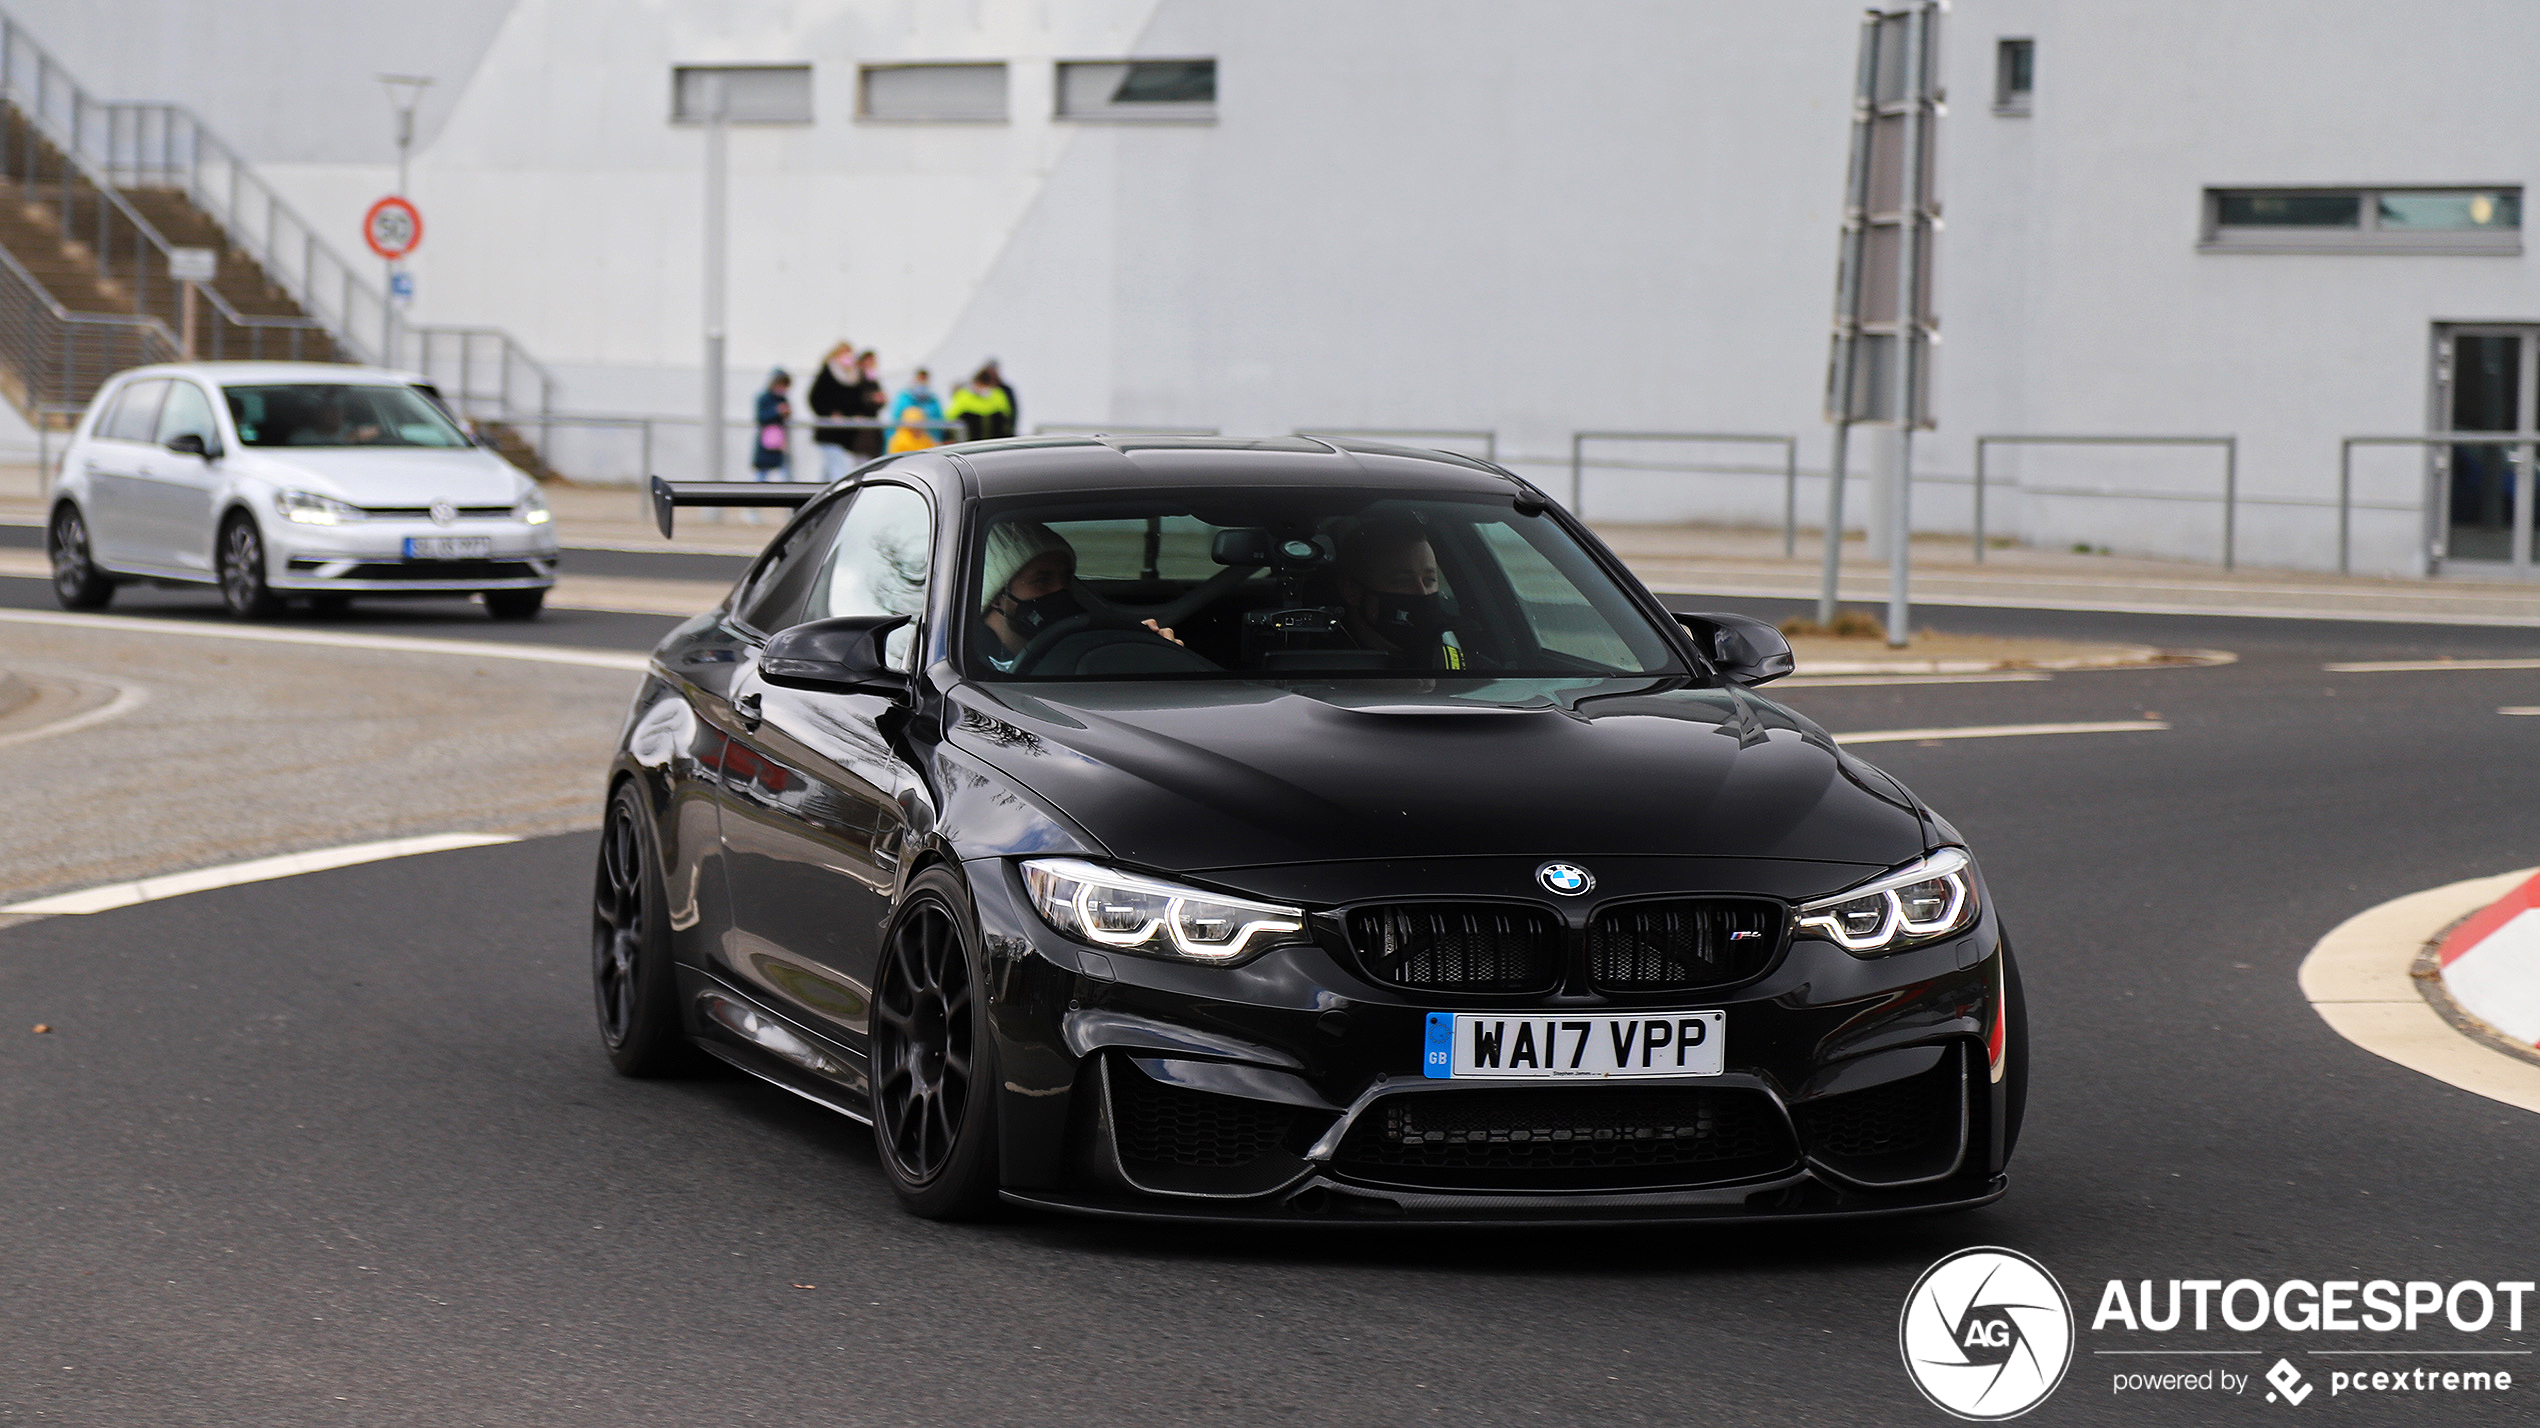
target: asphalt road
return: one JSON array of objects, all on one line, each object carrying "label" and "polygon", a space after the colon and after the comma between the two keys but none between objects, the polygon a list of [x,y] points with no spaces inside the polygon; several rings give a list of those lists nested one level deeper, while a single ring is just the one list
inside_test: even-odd
[{"label": "asphalt road", "polygon": [[[2287,1410],[2249,1395],[2114,1396],[2102,1349],[2148,1342],[2087,1328],[2107,1279],[2540,1279],[2540,1119],[2400,1070],[2337,1038],[2299,997],[2294,966],[2327,928],[2394,895],[2540,861],[2540,721],[2495,712],[2540,703],[2540,671],[2326,675],[2323,661],[2540,652],[2535,631],[1936,610],[1944,628],[2233,649],[2235,665],[2066,675],[2045,682],[1793,689],[1787,699],[1834,730],[2163,718],[2165,732],[1880,745],[1867,752],[1934,802],[1975,846],[2022,953],[2037,1051],[2028,1123],[2007,1199],[1956,1217],[1851,1226],[1616,1234],[1301,1234],[1121,1228],[1042,1218],[942,1227],[897,1212],[861,1128],[744,1079],[639,1084],[611,1077],[595,1045],[583,953],[589,836],[401,860],[0,931],[0,1421],[252,1423],[1940,1423],[1898,1367],[1896,1313],[1916,1274],[1950,1248],[1992,1242],[2035,1254],[2060,1277],[2084,1323],[2072,1376],[2030,1422],[2262,1422]],[[2511,1395],[2402,1402],[2315,1395],[2299,1413],[2360,1422],[2530,1422],[2540,1363]],[[668,623],[557,615],[523,631],[455,618],[431,633],[606,642]],[[2263,1352],[2220,1362],[2254,1372],[2320,1338],[2217,1330],[2163,1337],[2162,1346]],[[2533,1349],[2540,1321],[2523,1333],[2350,1335],[2338,1347]]]}]

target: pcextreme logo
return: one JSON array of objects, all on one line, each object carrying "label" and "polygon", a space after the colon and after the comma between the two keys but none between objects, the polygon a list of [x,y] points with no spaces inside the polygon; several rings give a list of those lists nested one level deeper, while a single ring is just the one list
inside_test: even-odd
[{"label": "pcextreme logo", "polygon": [[1909,1291],[1899,1318],[1899,1349],[1909,1378],[1932,1404],[1963,1420],[1995,1421],[2019,1417],[2047,1399],[2068,1371],[2076,1345],[2072,1308],[2059,1283],[2040,1263],[2016,1251],[1992,1246],[1955,1251],[1928,1268]]}]

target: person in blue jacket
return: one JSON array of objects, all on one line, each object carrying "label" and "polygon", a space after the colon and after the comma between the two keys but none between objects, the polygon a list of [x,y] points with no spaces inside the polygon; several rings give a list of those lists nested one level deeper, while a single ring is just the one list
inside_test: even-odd
[{"label": "person in blue jacket", "polygon": [[772,370],[766,387],[756,398],[754,417],[755,429],[751,463],[755,478],[760,481],[790,481],[790,376],[783,368]]},{"label": "person in blue jacket", "polygon": [[919,407],[928,423],[940,423],[944,420],[942,403],[930,385],[930,372],[921,366],[914,374],[913,380],[896,397],[885,418],[887,427],[895,428],[899,425],[904,411],[912,406]]}]

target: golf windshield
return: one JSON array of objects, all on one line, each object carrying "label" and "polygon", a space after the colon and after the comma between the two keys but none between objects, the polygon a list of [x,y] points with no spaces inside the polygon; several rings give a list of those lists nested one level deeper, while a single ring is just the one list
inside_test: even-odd
[{"label": "golf windshield", "polygon": [[972,675],[987,679],[1385,678],[1597,678],[1681,671],[1670,644],[1637,602],[1549,515],[1518,513],[1511,498],[1293,487],[1146,492],[1002,504],[988,513],[962,586],[967,612],[963,657]]},{"label": "golf windshield", "polygon": [[412,387],[334,383],[293,383],[225,387],[223,392],[241,442],[248,447],[399,447],[466,448],[469,440],[435,403]]}]

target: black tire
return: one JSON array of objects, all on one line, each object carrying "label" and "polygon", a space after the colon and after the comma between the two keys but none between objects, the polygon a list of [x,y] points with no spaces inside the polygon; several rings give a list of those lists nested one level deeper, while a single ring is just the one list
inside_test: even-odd
[{"label": "black tire", "polygon": [[613,1068],[624,1077],[647,1078],[690,1074],[702,1068],[702,1056],[684,1034],[678,1013],[676,978],[669,947],[665,889],[653,829],[636,784],[626,781],[613,793],[603,830],[595,879],[592,948],[595,1007],[604,1048]]},{"label": "black tire", "polygon": [[268,619],[282,612],[285,601],[270,588],[266,553],[254,519],[241,513],[232,515],[222,526],[217,550],[219,582],[225,605],[239,619]]},{"label": "black tire", "polygon": [[492,590],[481,592],[485,607],[493,619],[507,621],[528,621],[538,619],[547,593],[544,588]]},{"label": "black tire", "polygon": [[102,609],[111,602],[117,584],[95,566],[84,517],[77,507],[65,503],[57,510],[47,528],[47,550],[51,561],[53,590],[61,607],[72,610]]},{"label": "black tire", "polygon": [[985,1217],[998,1206],[995,1093],[999,1085],[988,1016],[987,989],[973,918],[959,881],[942,869],[919,874],[887,930],[879,984],[874,1000],[871,1051],[872,1118],[879,1160],[903,1207],[924,1219],[953,1220]]}]

